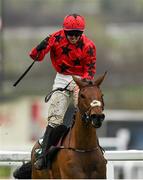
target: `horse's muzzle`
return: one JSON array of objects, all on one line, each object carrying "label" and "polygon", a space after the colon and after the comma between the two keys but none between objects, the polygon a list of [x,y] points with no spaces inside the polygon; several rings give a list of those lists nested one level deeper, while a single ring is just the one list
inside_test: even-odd
[{"label": "horse's muzzle", "polygon": [[102,124],[103,120],[104,122],[105,116],[104,114],[92,114],[90,117],[91,122],[92,120],[92,125],[96,128],[100,128]]}]

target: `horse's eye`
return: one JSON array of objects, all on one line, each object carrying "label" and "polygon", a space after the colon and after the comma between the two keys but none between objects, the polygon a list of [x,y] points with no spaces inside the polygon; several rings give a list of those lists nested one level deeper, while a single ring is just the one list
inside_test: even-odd
[{"label": "horse's eye", "polygon": [[81,96],[80,94],[81,98],[85,98],[85,97],[82,93]]}]

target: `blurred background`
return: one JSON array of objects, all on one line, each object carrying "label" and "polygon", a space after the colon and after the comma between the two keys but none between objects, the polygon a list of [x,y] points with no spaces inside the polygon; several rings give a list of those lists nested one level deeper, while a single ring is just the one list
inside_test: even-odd
[{"label": "blurred background", "polygon": [[[46,123],[46,112],[47,106],[44,102],[44,97],[51,90],[54,78],[56,73],[51,64],[49,54],[47,54],[43,62],[35,64],[29,72],[17,86],[13,87],[14,82],[16,81],[32,62],[28,55],[30,50],[48,35],[53,32],[62,28],[63,19],[67,14],[76,13],[83,15],[86,20],[86,28],[85,33],[95,44],[97,48],[97,76],[108,70],[108,74],[102,86],[102,90],[104,95],[106,120],[98,131],[101,144],[105,149],[110,150],[143,149],[143,143],[142,139],[143,135],[143,79],[143,0],[52,0],[0,0],[0,91],[0,150],[31,150],[34,143],[43,133]],[[122,167],[118,165],[116,169],[116,178],[123,178],[126,176]],[[10,168],[0,167],[0,177],[5,178],[11,172]],[[137,178],[143,175],[136,170],[134,173],[136,177],[131,176],[130,178]],[[143,172],[143,164],[141,164],[142,170]]]}]

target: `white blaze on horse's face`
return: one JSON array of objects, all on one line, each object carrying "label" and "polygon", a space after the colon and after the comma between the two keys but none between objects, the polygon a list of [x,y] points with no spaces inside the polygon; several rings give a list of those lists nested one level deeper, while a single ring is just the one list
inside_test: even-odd
[{"label": "white blaze on horse's face", "polygon": [[101,106],[101,102],[97,100],[93,100],[90,104],[91,107],[100,107]]}]

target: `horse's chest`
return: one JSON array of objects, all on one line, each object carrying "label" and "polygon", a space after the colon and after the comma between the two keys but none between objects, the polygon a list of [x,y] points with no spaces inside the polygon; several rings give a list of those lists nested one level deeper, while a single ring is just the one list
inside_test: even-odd
[{"label": "horse's chest", "polygon": [[[99,160],[95,158],[95,156],[89,154],[81,153],[83,154],[78,155],[80,154],[74,156],[74,157],[70,162],[69,164],[71,167],[75,167],[79,170],[77,171],[75,172],[77,173],[79,172],[80,173],[82,172],[86,174],[90,174],[95,171],[98,170]],[[75,170],[74,168],[73,170]]]},{"label": "horse's chest", "polygon": [[90,171],[88,170],[91,170],[95,169],[95,168],[97,161],[95,157],[94,159],[94,157],[87,154],[88,155],[83,154],[77,157],[77,161],[78,161],[82,168],[82,169]]}]

